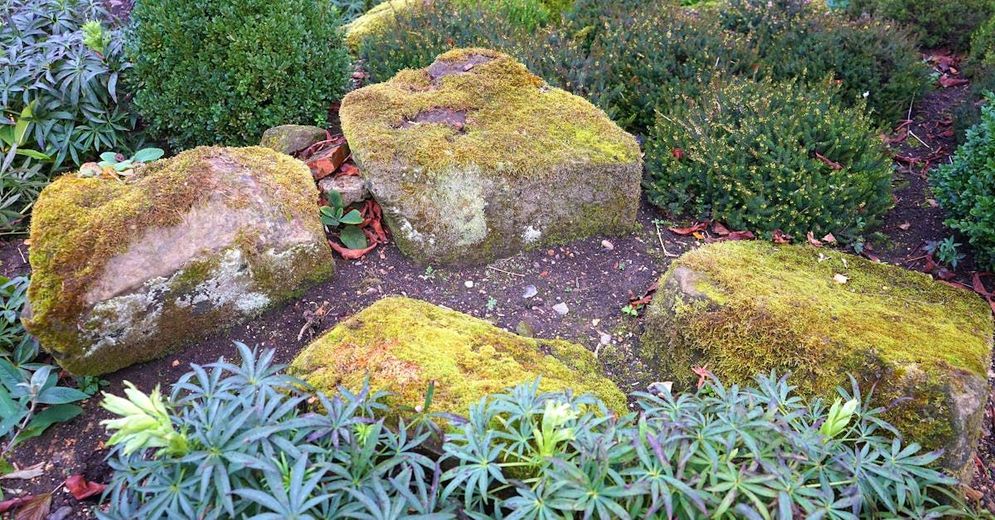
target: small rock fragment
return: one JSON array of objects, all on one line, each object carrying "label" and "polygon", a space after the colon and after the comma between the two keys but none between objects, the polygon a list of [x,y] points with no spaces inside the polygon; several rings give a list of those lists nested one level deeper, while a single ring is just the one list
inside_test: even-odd
[{"label": "small rock fragment", "polygon": [[524,299],[528,299],[532,298],[536,296],[538,292],[536,286],[530,284],[524,288],[522,296]]},{"label": "small rock fragment", "polygon": [[472,288],[474,287],[474,283],[472,280],[468,280],[464,282],[465,287],[468,288]]},{"label": "small rock fragment", "polygon": [[611,252],[614,248],[614,247],[613,243],[606,239],[601,242],[602,247],[606,250]]},{"label": "small rock fragment", "polygon": [[565,316],[569,311],[568,307],[565,303],[561,302],[551,307],[555,312],[561,316]]},{"label": "small rock fragment", "polygon": [[327,198],[330,191],[337,191],[341,196],[345,207],[355,203],[358,203],[370,198],[370,194],[364,182],[360,177],[351,175],[342,175],[335,177],[326,177],[318,182],[318,188]]}]

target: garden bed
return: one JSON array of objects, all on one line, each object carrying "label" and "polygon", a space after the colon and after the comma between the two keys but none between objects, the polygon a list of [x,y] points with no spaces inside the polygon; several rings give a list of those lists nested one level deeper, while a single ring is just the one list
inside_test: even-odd
[{"label": "garden bed", "polygon": [[[103,390],[120,395],[125,380],[144,388],[171,384],[193,363],[204,364],[223,356],[235,357],[234,341],[275,349],[277,362],[288,363],[309,341],[348,316],[387,295],[400,294],[442,305],[488,320],[508,330],[531,333],[538,337],[559,337],[581,343],[594,350],[605,365],[606,373],[627,392],[644,390],[652,381],[631,350],[641,331],[641,318],[626,314],[622,308],[643,296],[677,255],[719,237],[705,229],[701,239],[667,230],[679,224],[645,202],[639,214],[640,231],[622,238],[591,238],[512,257],[485,266],[432,268],[420,266],[399,252],[392,242],[357,261],[340,261],[335,279],[310,290],[293,303],[271,311],[246,325],[238,326],[163,359],[130,367],[105,377],[110,384]],[[89,518],[89,504],[78,502],[60,487],[67,475],[82,474],[90,481],[103,482],[109,480],[109,468],[104,464],[106,435],[99,422],[110,417],[93,398],[84,403],[85,414],[16,449],[14,462],[23,468],[42,462],[45,475],[7,488],[30,494],[56,490],[52,512],[64,506],[74,508],[70,518]],[[868,253],[886,262],[920,270],[925,267],[923,244],[947,237],[942,211],[931,203],[926,179],[919,168],[901,168],[895,178],[896,207],[886,215],[883,239],[873,243]],[[914,106],[911,129],[925,144],[896,146],[897,153],[910,158],[934,157],[934,163],[944,161],[954,146],[953,137],[945,134],[949,112],[968,94],[968,86],[936,90]],[[992,436],[993,403],[989,404],[974,484],[988,508],[995,506],[995,442]],[[25,275],[27,247],[20,240],[5,242],[0,250],[5,276]],[[967,257],[950,281],[970,286],[973,266]],[[315,310],[324,307],[324,318],[305,328]],[[552,307],[565,303],[567,314],[562,316]]]}]

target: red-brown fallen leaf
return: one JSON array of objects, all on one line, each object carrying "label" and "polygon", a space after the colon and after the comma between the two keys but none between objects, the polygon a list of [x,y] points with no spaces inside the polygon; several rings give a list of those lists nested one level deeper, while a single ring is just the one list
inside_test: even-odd
[{"label": "red-brown fallen leaf", "polygon": [[773,233],[772,237],[772,241],[776,244],[787,244],[791,242],[791,238],[789,236],[779,229],[776,229]]},{"label": "red-brown fallen leaf", "polygon": [[962,78],[954,78],[945,74],[941,76],[938,82],[942,88],[950,88],[967,84],[970,82],[966,79]]},{"label": "red-brown fallen leaf", "polygon": [[652,302],[654,296],[658,289],[658,282],[654,281],[647,289],[641,297],[637,298],[633,296],[630,296],[629,301],[629,305],[634,309],[638,309]]},{"label": "red-brown fallen leaf", "polygon": [[355,260],[361,258],[377,247],[377,244],[373,244],[363,249],[350,249],[340,245],[330,239],[328,242],[331,248],[338,253],[345,259],[350,260]]},{"label": "red-brown fallen leaf", "polygon": [[734,231],[725,236],[724,239],[733,241],[744,240],[753,240],[756,238],[754,233],[750,231],[746,230],[747,231]]},{"label": "red-brown fallen leaf", "polygon": [[698,376],[697,387],[698,389],[702,388],[709,378],[714,377],[706,366],[698,366],[692,367],[692,372]]},{"label": "red-brown fallen leaf", "polygon": [[719,236],[725,236],[730,234],[730,230],[726,226],[721,223],[717,221],[713,221],[711,228],[713,233]]},{"label": "red-brown fallen leaf", "polygon": [[17,511],[13,518],[16,520],[45,520],[49,514],[52,500],[52,493],[44,493],[37,495],[29,496],[8,500],[0,503],[0,513],[10,512],[16,509]]},{"label": "red-brown fallen leaf", "polygon": [[337,173],[337,176],[358,176],[360,172],[359,168],[349,160],[341,165]]},{"label": "red-brown fallen leaf", "polygon": [[64,484],[67,490],[78,500],[83,500],[89,497],[102,493],[106,487],[104,484],[88,481],[81,475],[76,474],[67,478]]},{"label": "red-brown fallen leaf", "polygon": [[935,271],[934,275],[941,280],[950,280],[956,277],[954,272],[944,267],[941,267]]},{"label": "red-brown fallen leaf", "polygon": [[680,160],[684,158],[685,154],[685,152],[680,148],[673,148],[671,152],[673,157],[678,160]]},{"label": "red-brown fallen leaf", "polygon": [[908,222],[904,222],[904,223],[897,225],[898,229],[905,231],[909,230],[911,226],[912,225]]},{"label": "red-brown fallen leaf", "polygon": [[826,243],[833,244],[837,243],[837,239],[835,237],[832,233],[828,233],[828,234],[824,236],[821,240],[821,241]]},{"label": "red-brown fallen leaf", "polygon": [[992,296],[992,292],[988,291],[983,282],[982,279],[983,276],[990,276],[990,273],[984,273],[974,272],[972,279],[972,287],[975,292],[989,300]]},{"label": "red-brown fallen leaf", "polygon": [[843,169],[843,165],[828,158],[817,152],[815,154],[816,158],[834,170],[839,170]]},{"label": "red-brown fallen leaf", "polygon": [[823,245],[821,241],[817,240],[814,236],[813,231],[812,233],[811,231],[807,233],[807,239],[808,243],[816,247],[820,247]]},{"label": "red-brown fallen leaf", "polygon": [[893,156],[893,160],[904,163],[910,166],[912,166],[921,162],[918,158],[902,156],[897,154]]},{"label": "red-brown fallen leaf", "polygon": [[700,222],[691,226],[685,227],[671,227],[667,229],[675,234],[683,236],[692,235],[701,231],[705,230],[708,226],[708,222]]}]

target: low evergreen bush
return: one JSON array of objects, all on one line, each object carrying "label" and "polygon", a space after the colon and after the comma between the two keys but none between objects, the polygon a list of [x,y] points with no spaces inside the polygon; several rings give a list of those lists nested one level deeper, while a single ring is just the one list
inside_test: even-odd
[{"label": "low evergreen bush", "polygon": [[962,52],[968,49],[972,33],[991,16],[995,14],[995,0],[956,0],[952,1],[930,0],[848,0],[847,10],[851,15],[858,16],[866,14],[891,19],[909,26],[920,36],[922,44],[928,48],[947,47],[954,51]]},{"label": "low evergreen bush", "polygon": [[734,78],[718,83],[700,99],[674,103],[670,111],[659,114],[646,146],[647,175],[643,185],[650,202],[674,212],[703,216],[724,222],[732,228],[753,230],[769,236],[777,229],[800,239],[810,232],[819,237],[831,232],[841,240],[852,241],[876,225],[891,206],[891,162],[869,116],[859,107],[848,108],[837,105],[832,86],[807,86],[794,82],[753,81]]},{"label": "low evergreen bush", "polygon": [[[384,408],[382,393],[340,391],[337,396],[312,395],[272,363],[272,351],[259,354],[239,345],[242,362],[195,366],[175,384],[168,398],[127,388],[126,397],[106,396],[103,405],[118,417],[104,423],[113,432],[109,462],[114,472],[99,519],[224,518],[324,518],[515,519],[596,518],[602,520],[648,518],[927,518],[972,516],[956,497],[956,480],[930,467],[940,453],[922,453],[918,444],[902,442],[892,427],[880,418],[881,409],[868,407],[856,389],[843,391],[832,406],[798,397],[784,378],[758,377],[754,387],[727,387],[712,379],[696,392],[676,394],[664,387],[634,396],[636,412],[616,418],[595,397],[538,392],[538,381],[484,398],[470,409],[468,418],[430,412],[432,389],[428,390],[424,408],[406,422]],[[442,438],[436,419],[444,419],[452,429]]]},{"label": "low evergreen bush", "polygon": [[967,132],[965,141],[956,151],[950,164],[943,165],[931,173],[930,180],[938,202],[948,215],[946,225],[965,236],[974,250],[976,264],[986,269],[995,268],[995,105],[995,95],[989,93],[987,105],[982,109],[981,121]]},{"label": "low evergreen bush", "polygon": [[929,69],[924,64],[913,40],[903,29],[894,23],[873,19],[850,20],[805,0],[730,0],[720,11],[725,26],[749,39],[761,59],[760,75],[777,80],[797,79],[818,83],[830,75],[839,83],[838,97],[845,106],[866,105],[880,122],[889,128],[897,121],[905,118],[910,104],[922,94],[929,84]]},{"label": "low evergreen bush", "polygon": [[134,102],[152,134],[178,148],[218,143],[237,145],[256,143],[265,129],[284,123],[324,124],[330,104],[344,94],[349,74],[349,61],[341,34],[338,9],[329,2],[306,0],[144,0],[137,3],[132,13],[135,26],[131,48],[134,64],[134,77],[140,78]]}]

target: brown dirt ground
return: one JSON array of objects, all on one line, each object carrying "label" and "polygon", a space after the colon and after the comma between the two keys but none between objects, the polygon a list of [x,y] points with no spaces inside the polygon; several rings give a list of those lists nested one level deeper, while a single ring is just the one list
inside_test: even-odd
[{"label": "brown dirt ground", "polygon": [[[313,288],[291,304],[274,309],[252,322],[219,333],[179,353],[108,375],[106,391],[119,394],[126,379],[146,391],[157,384],[167,387],[193,363],[206,364],[222,356],[235,356],[234,341],[275,349],[279,362],[289,362],[311,339],[344,318],[385,295],[399,294],[415,297],[481,317],[510,330],[528,328],[535,336],[564,338],[584,344],[597,352],[616,351],[605,371],[627,391],[643,389],[651,381],[631,352],[641,329],[640,319],[622,314],[621,309],[632,298],[641,296],[666,268],[671,258],[703,242],[668,232],[669,218],[644,203],[639,216],[642,230],[628,237],[597,237],[512,257],[486,266],[456,268],[417,266],[389,243],[356,262],[338,261],[338,272],[332,282]],[[68,475],[82,473],[89,481],[106,482],[110,474],[103,463],[105,435],[98,422],[109,417],[92,398],[84,404],[85,414],[68,423],[54,426],[46,434],[16,449],[14,460],[21,468],[43,462],[45,475],[30,481],[17,481],[5,485],[6,497],[56,490],[52,511],[73,509],[66,518],[92,518],[93,501],[77,502],[60,485]],[[923,244],[951,235],[942,223],[943,212],[932,203],[922,161],[908,168],[901,162],[895,178],[895,204],[869,253],[885,261],[914,269],[923,269]],[[953,108],[967,98],[967,87],[936,90],[915,104],[911,129],[924,143],[912,136],[894,146],[898,155],[915,158],[935,157],[930,166],[945,160],[956,143],[946,131]],[[989,403],[984,436],[976,461],[978,470],[972,486],[987,507],[995,511],[995,404]],[[0,244],[1,271],[8,276],[27,273],[26,246],[19,240]],[[313,310],[327,301],[330,311],[322,323],[298,341],[307,310]],[[955,281],[970,284],[972,261],[967,257],[956,273]],[[568,305],[569,313],[561,317],[551,308],[560,301]],[[538,295],[528,299],[522,297],[528,285],[535,285]]]}]

